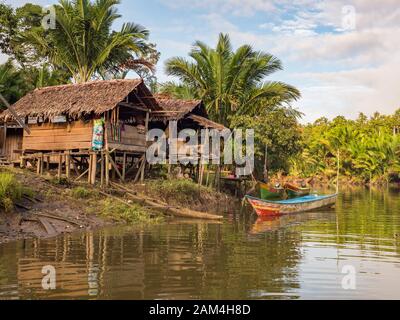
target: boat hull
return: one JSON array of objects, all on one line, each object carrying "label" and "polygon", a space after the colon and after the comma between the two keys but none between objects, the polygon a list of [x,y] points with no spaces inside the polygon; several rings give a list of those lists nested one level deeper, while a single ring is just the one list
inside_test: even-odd
[{"label": "boat hull", "polygon": [[310,188],[306,188],[298,187],[295,185],[288,183],[287,182],[284,186],[285,189],[289,197],[298,197],[305,196],[310,194]]},{"label": "boat hull", "polygon": [[251,205],[255,211],[259,216],[273,216],[296,213],[310,211],[325,208],[331,207],[336,204],[337,194],[327,196],[307,196],[299,198],[287,200],[277,201],[270,201],[248,196],[245,197]]},{"label": "boat hull", "polygon": [[261,199],[280,199],[284,198],[285,194],[285,189],[281,187],[277,188],[277,187],[268,186],[270,185],[264,183],[260,183],[260,193]]}]

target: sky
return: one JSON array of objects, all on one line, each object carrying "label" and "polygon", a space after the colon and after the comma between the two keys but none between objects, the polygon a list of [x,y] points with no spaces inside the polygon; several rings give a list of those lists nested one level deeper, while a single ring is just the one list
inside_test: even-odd
[{"label": "sky", "polygon": [[[214,47],[220,32],[229,34],[235,49],[243,44],[251,44],[255,49],[267,52],[276,56],[283,62],[284,69],[265,79],[283,81],[297,87],[302,92],[302,99],[293,103],[294,107],[305,114],[302,122],[310,122],[324,116],[330,119],[340,114],[354,119],[361,112],[371,115],[376,111],[386,114],[392,113],[400,107],[400,0],[198,0],[122,0],[117,9],[122,16],[119,23],[128,22],[138,23],[150,30],[150,41],[156,43],[161,56],[156,75],[160,81],[173,80],[164,73],[164,62],[169,58],[175,56],[186,56],[195,40],[201,40]],[[29,2],[45,5],[53,4],[54,0],[33,0]],[[4,1],[15,6],[23,5],[26,1],[14,0]],[[0,61],[4,61],[5,57],[0,55]]]}]

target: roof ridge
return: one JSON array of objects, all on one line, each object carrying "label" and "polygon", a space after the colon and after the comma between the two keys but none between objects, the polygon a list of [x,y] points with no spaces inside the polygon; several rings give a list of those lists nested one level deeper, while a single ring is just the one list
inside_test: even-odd
[{"label": "roof ridge", "polygon": [[96,84],[101,83],[111,83],[116,82],[114,83],[123,82],[134,82],[139,81],[143,82],[143,78],[137,78],[133,79],[120,79],[100,80],[95,80],[82,83],[70,83],[44,87],[38,88],[36,88],[32,91],[41,91],[66,87],[79,86],[87,86]]}]

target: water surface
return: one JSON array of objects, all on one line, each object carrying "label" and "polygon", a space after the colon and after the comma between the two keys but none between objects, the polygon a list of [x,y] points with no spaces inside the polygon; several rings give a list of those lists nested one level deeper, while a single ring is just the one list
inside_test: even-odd
[{"label": "water surface", "polygon": [[[400,233],[400,202],[399,191],[390,189],[378,190],[355,189],[345,191],[341,196],[335,209],[261,220],[249,211],[234,208],[226,214],[222,224],[187,221],[173,221],[160,225],[111,228],[94,232],[81,233],[43,240],[29,240],[0,245],[0,299],[64,298],[71,299],[297,299],[400,299],[400,238],[395,235]],[[47,264],[56,268],[56,290],[45,291],[42,287],[42,268]],[[356,290],[345,290],[342,286],[342,270],[346,265],[355,269]]]}]

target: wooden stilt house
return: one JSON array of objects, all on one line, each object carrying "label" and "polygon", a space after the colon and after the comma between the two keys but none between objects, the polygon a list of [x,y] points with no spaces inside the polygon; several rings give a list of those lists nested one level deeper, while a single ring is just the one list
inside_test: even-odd
[{"label": "wooden stilt house", "polygon": [[[30,130],[30,134],[20,128],[19,139],[15,144],[18,148],[3,148],[3,154],[9,158],[14,160],[14,153],[19,153],[22,166],[27,161],[33,162],[37,167],[38,173],[42,173],[44,165],[49,168],[53,161],[58,163],[60,176],[60,168],[65,166],[66,176],[70,176],[71,168],[80,178],[88,174],[88,181],[94,183],[100,173],[101,181],[109,179],[109,172],[124,180],[127,171],[138,166],[138,161],[145,162],[146,138],[146,133],[151,112],[161,110],[156,100],[144,84],[142,79],[126,80],[95,81],[82,84],[74,84],[55,86],[37,89],[23,97],[12,106],[20,118],[24,119]],[[0,114],[0,123],[6,127],[15,120],[7,109]]]},{"label": "wooden stilt house", "polygon": [[[161,110],[152,112],[150,128],[159,128],[165,130],[166,136],[169,140],[169,144],[173,138],[169,130],[169,125],[170,121],[176,121],[178,132],[183,129],[193,129],[197,131],[199,136],[198,145],[198,157],[204,157],[204,147],[201,143],[200,132],[203,129],[215,129],[219,131],[226,129],[226,127],[209,119],[204,103],[200,100],[190,100],[174,99],[165,95],[156,95],[156,98]],[[203,178],[204,166],[200,163],[198,163],[197,168],[191,168],[197,171],[193,174],[201,184]],[[182,152],[181,146],[186,142],[180,141],[176,141],[177,151],[177,156],[187,156]],[[210,153],[207,158],[211,161],[219,156]],[[168,170],[171,170],[170,165]]]}]

